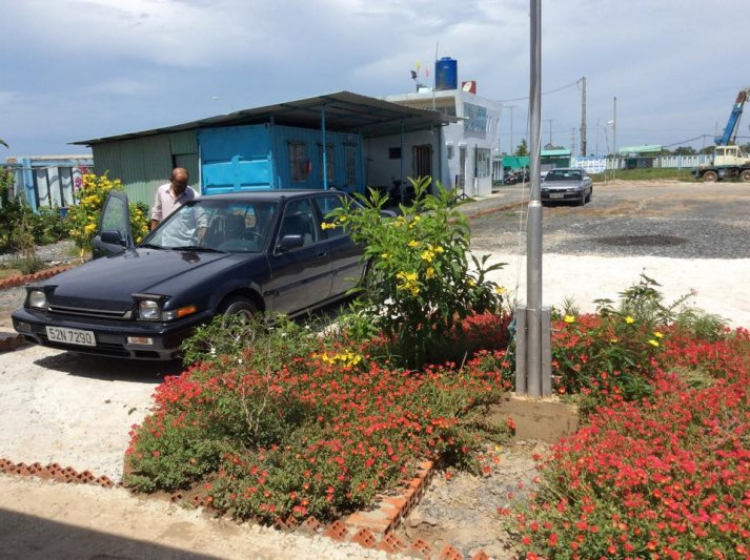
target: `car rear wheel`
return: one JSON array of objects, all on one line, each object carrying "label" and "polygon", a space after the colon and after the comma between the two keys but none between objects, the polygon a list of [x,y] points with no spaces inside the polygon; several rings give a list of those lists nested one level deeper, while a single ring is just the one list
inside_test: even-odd
[{"label": "car rear wheel", "polygon": [[714,182],[718,181],[718,176],[717,172],[713,171],[706,171],[703,175],[703,181],[706,182]]},{"label": "car rear wheel", "polygon": [[740,179],[744,182],[750,182],[750,169],[744,169],[740,174]]}]

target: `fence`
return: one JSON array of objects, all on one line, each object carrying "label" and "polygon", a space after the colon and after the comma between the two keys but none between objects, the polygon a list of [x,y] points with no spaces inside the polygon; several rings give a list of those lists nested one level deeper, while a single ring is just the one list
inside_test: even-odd
[{"label": "fence", "polygon": [[32,158],[10,158],[6,164],[0,164],[4,168],[10,170],[14,177],[13,196],[20,197],[36,212],[40,207],[57,208],[66,208],[76,203],[76,186],[80,184],[83,175],[88,169],[93,168],[93,158],[89,156],[68,156],[64,157]]}]

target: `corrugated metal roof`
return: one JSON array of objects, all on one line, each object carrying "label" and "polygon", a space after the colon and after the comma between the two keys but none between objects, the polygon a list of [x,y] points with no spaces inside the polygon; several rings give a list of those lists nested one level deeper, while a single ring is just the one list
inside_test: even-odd
[{"label": "corrugated metal roof", "polygon": [[71,142],[76,145],[92,145],[135,138],[169,132],[175,132],[198,128],[265,123],[273,117],[275,124],[313,128],[319,128],[321,121],[321,110],[325,108],[326,127],[332,131],[359,133],[366,138],[399,133],[402,129],[407,132],[458,122],[458,118],[445,115],[434,111],[419,109],[345,91],[294,101],[245,110],[171,126],[107,137]]},{"label": "corrugated metal roof", "polygon": [[630,146],[622,147],[618,149],[618,153],[622,154],[635,153],[650,153],[659,152],[663,149],[661,145],[642,145],[640,146]]}]

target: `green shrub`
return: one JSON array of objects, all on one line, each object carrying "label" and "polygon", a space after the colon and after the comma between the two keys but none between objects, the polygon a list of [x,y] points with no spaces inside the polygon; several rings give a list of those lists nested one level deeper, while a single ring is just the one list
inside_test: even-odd
[{"label": "green shrub", "polygon": [[410,180],[415,190],[415,199],[412,206],[399,206],[402,215],[393,218],[383,217],[381,213],[387,199],[374,190],[370,190],[370,197],[359,196],[360,205],[347,204],[331,213],[323,228],[343,226],[355,242],[362,244],[368,271],[358,311],[369,316],[376,330],[384,335],[387,349],[394,361],[409,367],[417,367],[426,362],[435,362],[450,354],[450,337],[445,336],[471,314],[500,309],[502,302],[499,287],[485,277],[489,272],[502,268],[503,264],[487,265],[487,256],[480,261],[472,256],[473,268],[469,266],[470,231],[466,218],[456,208],[456,191],[445,190],[438,182],[436,195],[426,194],[433,180],[428,177],[420,180]]}]

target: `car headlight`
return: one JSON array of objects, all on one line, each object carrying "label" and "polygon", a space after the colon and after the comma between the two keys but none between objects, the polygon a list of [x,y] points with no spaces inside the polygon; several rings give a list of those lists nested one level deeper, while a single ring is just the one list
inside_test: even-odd
[{"label": "car headlight", "polygon": [[44,309],[48,309],[47,294],[42,290],[32,290],[28,292],[27,301],[27,306],[33,308]]},{"label": "car headlight", "polygon": [[161,320],[161,309],[159,300],[143,299],[138,301],[138,312],[140,320],[149,321],[157,321]]}]

